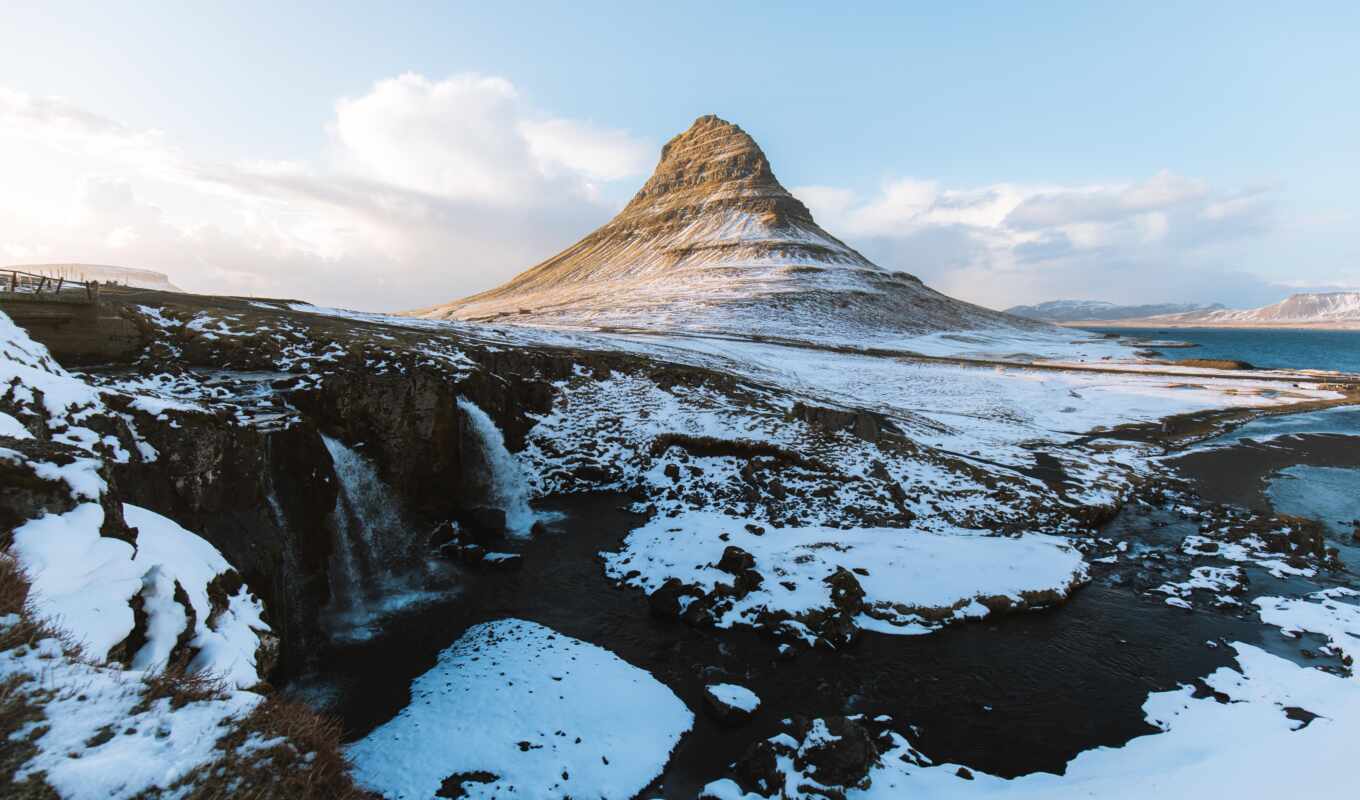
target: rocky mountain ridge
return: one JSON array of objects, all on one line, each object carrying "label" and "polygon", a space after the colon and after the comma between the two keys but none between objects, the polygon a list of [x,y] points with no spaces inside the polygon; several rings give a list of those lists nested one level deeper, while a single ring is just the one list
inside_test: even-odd
[{"label": "rocky mountain ridge", "polygon": [[1170,303],[1130,305],[1091,300],[1057,300],[1030,305],[1018,305],[1006,309],[1005,313],[1028,318],[1052,322],[1111,321],[1162,315],[1226,309],[1222,304]]}]

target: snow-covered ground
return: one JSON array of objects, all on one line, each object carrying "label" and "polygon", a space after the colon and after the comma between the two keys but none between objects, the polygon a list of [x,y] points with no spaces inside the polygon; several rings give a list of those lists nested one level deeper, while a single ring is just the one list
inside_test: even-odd
[{"label": "snow-covered ground", "polygon": [[665,686],[606,650],[529,621],[507,619],[475,626],[441,654],[437,665],[412,683],[410,706],[348,749],[358,782],[395,800],[426,800],[445,787],[445,795],[473,798],[548,797],[632,798],[661,773],[675,745],[692,724],[693,714]]},{"label": "snow-covered ground", "polygon": [[[170,696],[148,701],[141,671],[102,666],[67,658],[59,641],[50,637],[0,654],[0,683],[15,681],[6,691],[38,698],[42,713],[13,732],[10,742],[30,742],[35,751],[20,763],[13,779],[20,784],[36,775],[67,800],[121,800],[170,789],[222,755],[217,742],[228,730],[227,726],[249,714],[263,698],[252,692],[235,691],[173,707]],[[0,631],[19,622],[15,615],[0,619]],[[181,797],[185,789],[165,795]]]},{"label": "snow-covered ground", "polygon": [[[1248,644],[1232,643],[1240,669],[1223,667],[1206,677],[1203,683],[1226,699],[1198,695],[1194,686],[1150,694],[1143,708],[1148,722],[1163,731],[1134,739],[1122,747],[1087,750],[1070,761],[1064,774],[1036,773],[1009,780],[974,771],[960,772],[961,764],[930,764],[901,733],[891,734],[894,744],[870,773],[870,786],[844,792],[848,800],[871,800],[908,797],[935,800],[1064,800],[1082,798],[1197,800],[1208,797],[1268,798],[1272,797],[1333,796],[1347,784],[1354,759],[1353,744],[1360,735],[1360,682],[1299,666]],[[783,757],[777,764],[784,781],[781,797],[797,800],[824,797],[815,780],[796,768],[792,757]],[[704,795],[717,800],[755,800],[759,795],[744,795],[733,781],[726,779],[708,785]],[[782,733],[792,746],[805,745]]]},{"label": "snow-covered ground", "polygon": [[[884,633],[926,633],[949,621],[986,617],[992,610],[978,600],[1004,598],[1015,606],[1027,605],[1029,596],[1046,595],[1045,605],[1059,601],[1086,578],[1086,567],[1081,555],[1057,537],[1032,534],[1014,538],[990,536],[981,531],[921,532],[900,529],[770,528],[749,524],[747,520],[710,512],[694,512],[674,518],[658,517],[628,535],[620,552],[603,554],[609,577],[652,593],[672,578],[712,593],[719,584],[731,590],[744,570],[753,570],[762,577],[758,586],[715,607],[717,626],[754,625],[763,614],[802,620],[814,612],[833,612],[845,604],[831,578],[839,572],[848,571],[864,594],[857,625]],[[720,570],[726,548],[735,547],[751,556],[751,565]]]}]

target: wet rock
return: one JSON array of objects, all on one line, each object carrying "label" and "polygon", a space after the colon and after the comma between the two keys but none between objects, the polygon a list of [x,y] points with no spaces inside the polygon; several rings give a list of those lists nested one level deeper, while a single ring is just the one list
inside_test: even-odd
[{"label": "wet rock", "polygon": [[651,593],[648,599],[650,611],[653,616],[660,619],[679,619],[681,612],[681,598],[686,586],[678,579],[672,577]]},{"label": "wet rock", "polygon": [[471,508],[466,512],[469,524],[483,532],[498,534],[504,533],[507,526],[504,510],[483,506]]},{"label": "wet rock", "polygon": [[429,536],[428,543],[431,550],[439,550],[448,544],[452,543],[461,538],[462,532],[456,522],[448,521],[436,526]]}]

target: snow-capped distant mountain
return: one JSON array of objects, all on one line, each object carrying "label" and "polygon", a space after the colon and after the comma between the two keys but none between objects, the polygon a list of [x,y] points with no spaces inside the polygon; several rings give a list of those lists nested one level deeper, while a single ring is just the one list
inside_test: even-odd
[{"label": "snow-capped distant mountain", "polygon": [[166,291],[182,292],[183,290],[171,283],[167,275],[160,272],[147,269],[118,266],[74,263],[50,263],[46,264],[31,264],[11,265],[5,268],[71,280],[96,281],[133,287]]},{"label": "snow-capped distant mountain", "polygon": [[451,303],[411,312],[415,316],[559,326],[707,332],[829,342],[857,342],[945,330],[992,328],[1037,328],[1039,324],[950,298],[931,289],[909,273],[884,270],[818,226],[808,209],[778,182],[762,150],[742,128],[713,116],[704,116],[665,145],[653,176],[613,220],[562,252],[495,289]]},{"label": "snow-capped distant mountain", "polygon": [[1104,301],[1082,300],[1056,300],[1033,305],[1021,305],[1008,308],[1005,313],[1035,319],[1053,322],[1063,322],[1121,320],[1170,314],[1223,309],[1221,304],[1170,303],[1138,305],[1121,305]]},{"label": "snow-capped distant mountain", "polygon": [[1298,293],[1274,304],[1255,309],[1243,310],[1214,309],[1149,317],[1140,321],[1148,324],[1189,326],[1286,327],[1323,327],[1360,328],[1360,290],[1322,293]]}]

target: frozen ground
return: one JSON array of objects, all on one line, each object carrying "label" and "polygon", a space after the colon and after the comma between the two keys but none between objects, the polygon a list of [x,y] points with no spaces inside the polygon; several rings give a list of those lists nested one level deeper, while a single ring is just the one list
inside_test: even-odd
[{"label": "frozen ground", "polygon": [[528,621],[508,619],[475,626],[441,654],[437,665],[412,683],[410,706],[348,749],[359,782],[387,797],[425,800],[444,787],[445,796],[477,798],[548,797],[633,798],[662,771],[672,750],[692,722],[692,713],[664,685],[605,650]]}]

